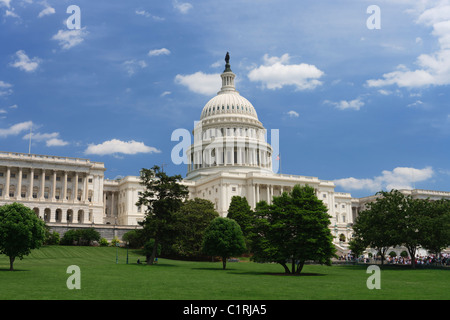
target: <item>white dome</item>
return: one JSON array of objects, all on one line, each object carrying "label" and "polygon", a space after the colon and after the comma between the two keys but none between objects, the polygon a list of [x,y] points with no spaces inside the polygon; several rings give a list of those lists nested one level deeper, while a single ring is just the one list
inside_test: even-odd
[{"label": "white dome", "polygon": [[253,106],[247,99],[243,97],[236,91],[226,92],[220,93],[216,96],[209,100],[204,107],[200,119],[202,120],[207,117],[219,115],[238,115],[240,114],[250,116],[258,120],[257,114]]}]

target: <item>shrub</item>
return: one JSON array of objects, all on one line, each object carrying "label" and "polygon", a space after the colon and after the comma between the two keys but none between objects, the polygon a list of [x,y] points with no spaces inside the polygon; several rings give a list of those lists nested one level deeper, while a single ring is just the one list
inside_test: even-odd
[{"label": "shrub", "polygon": [[93,228],[89,228],[87,229],[72,229],[67,231],[64,235],[60,242],[63,245],[89,245],[94,241],[100,241],[100,235],[98,231],[97,231]]}]

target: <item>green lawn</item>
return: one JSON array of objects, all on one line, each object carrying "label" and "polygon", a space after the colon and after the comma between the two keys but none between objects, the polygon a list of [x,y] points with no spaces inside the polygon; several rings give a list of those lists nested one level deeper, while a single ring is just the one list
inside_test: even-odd
[{"label": "green lawn", "polygon": [[[222,270],[222,262],[192,262],[161,259],[157,265],[151,266],[135,264],[138,258],[143,259],[137,251],[129,250],[129,264],[126,264],[126,249],[118,249],[120,263],[116,264],[116,247],[80,247],[50,246],[36,250],[22,260],[16,260],[14,273],[9,271],[9,259],[5,256],[0,254],[0,299],[59,299],[70,300],[74,299],[119,300],[129,299],[200,300],[259,300],[350,299],[450,299],[450,270],[426,269],[411,270],[402,268],[386,267],[381,270],[381,290],[369,290],[365,284],[370,274],[366,273],[367,266],[333,266],[305,265],[302,276],[277,275],[285,270],[277,264],[261,264],[250,262],[227,263],[227,270]],[[78,265],[81,271],[81,290],[69,290],[65,284],[70,274],[66,273],[69,265]]]}]

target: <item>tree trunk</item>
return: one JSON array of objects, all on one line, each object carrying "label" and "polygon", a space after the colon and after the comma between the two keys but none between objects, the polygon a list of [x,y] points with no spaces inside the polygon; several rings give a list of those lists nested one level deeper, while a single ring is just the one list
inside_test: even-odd
[{"label": "tree trunk", "polygon": [[222,257],[223,269],[224,271],[226,268],[226,262],[227,258],[226,257]]},{"label": "tree trunk", "polygon": [[305,262],[304,260],[300,260],[299,264],[298,265],[296,273],[299,274],[300,274],[304,266],[304,262]]},{"label": "tree trunk", "polygon": [[277,262],[280,264],[284,267],[285,271],[286,274],[290,274],[290,271],[285,262]]},{"label": "tree trunk", "polygon": [[412,269],[415,269],[416,265],[415,255],[416,249],[414,248],[408,248],[408,251],[410,255],[411,259],[411,263]]},{"label": "tree trunk", "polygon": [[154,245],[152,253],[150,259],[147,259],[147,265],[153,265],[154,261],[156,257],[157,252],[158,242],[157,238],[155,237]]},{"label": "tree trunk", "polygon": [[15,257],[10,257],[10,269],[8,270],[13,271],[14,271],[13,266],[14,260],[15,262]]},{"label": "tree trunk", "polygon": [[291,267],[292,271],[290,272],[293,274],[295,274],[296,270],[296,266],[294,258],[292,258]]}]

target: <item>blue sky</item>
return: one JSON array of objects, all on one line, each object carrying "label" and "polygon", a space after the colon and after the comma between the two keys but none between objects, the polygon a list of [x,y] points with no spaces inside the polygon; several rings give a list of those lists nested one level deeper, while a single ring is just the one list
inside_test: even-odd
[{"label": "blue sky", "polygon": [[[139,174],[140,169],[164,164],[168,173],[186,175],[186,165],[172,163],[171,152],[178,142],[170,139],[175,129],[192,130],[205,104],[220,88],[220,74],[223,70],[225,52],[231,52],[231,68],[237,77],[237,90],[253,104],[263,125],[269,130],[278,129],[282,173],[311,176],[336,182],[336,191],[350,192],[355,198],[370,195],[382,189],[411,188],[450,191],[450,91],[450,1],[394,1],[308,1],[230,0],[225,2],[207,1],[102,1],[0,0],[0,151],[28,153],[30,127],[32,131],[31,153],[85,158],[106,163],[105,178]],[[68,29],[67,20],[73,13],[66,10],[71,4],[80,7],[80,29]],[[367,8],[378,5],[379,15]],[[380,28],[369,28],[372,23],[379,22]]]}]

